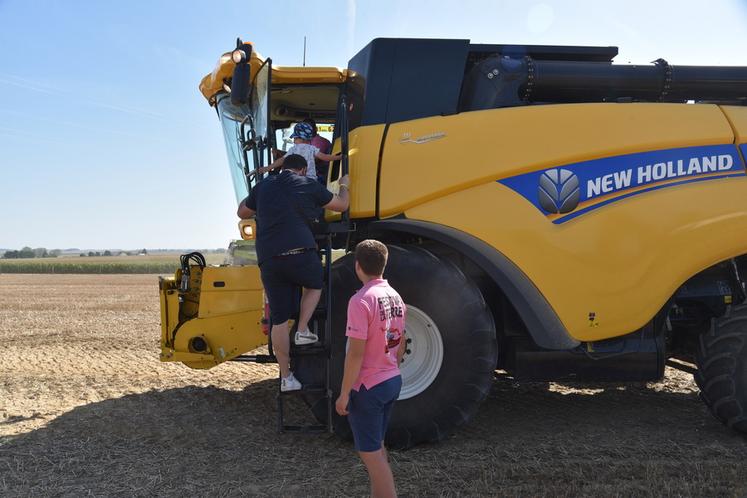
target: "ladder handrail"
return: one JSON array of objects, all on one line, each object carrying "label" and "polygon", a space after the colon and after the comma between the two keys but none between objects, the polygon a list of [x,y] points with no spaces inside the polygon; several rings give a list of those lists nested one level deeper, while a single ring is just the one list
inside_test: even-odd
[{"label": "ladder handrail", "polygon": [[[349,175],[348,142],[348,115],[347,96],[344,90],[340,97],[340,129],[341,149],[342,156],[341,163],[341,176]],[[341,220],[346,223],[349,222],[350,214],[349,207],[341,214]],[[350,195],[349,190],[347,195]]]}]

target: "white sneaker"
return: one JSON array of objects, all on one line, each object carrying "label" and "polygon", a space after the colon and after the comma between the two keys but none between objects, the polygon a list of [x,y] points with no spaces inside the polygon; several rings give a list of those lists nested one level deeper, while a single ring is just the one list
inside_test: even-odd
[{"label": "white sneaker", "polygon": [[302,389],[302,385],[295,377],[291,371],[288,376],[284,378],[281,378],[281,385],[280,387],[282,392],[294,391]]},{"label": "white sneaker", "polygon": [[317,335],[313,333],[308,330],[301,332],[297,331],[295,335],[295,345],[306,345],[315,343],[319,340]]}]

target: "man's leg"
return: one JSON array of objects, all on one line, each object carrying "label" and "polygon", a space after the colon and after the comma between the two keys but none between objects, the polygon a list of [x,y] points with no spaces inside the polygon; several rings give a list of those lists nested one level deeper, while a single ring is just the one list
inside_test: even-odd
[{"label": "man's leg", "polygon": [[388,459],[388,455],[384,447],[384,440],[390,412],[400,387],[400,377],[385,381],[369,390],[362,386],[359,391],[351,392],[348,418],[358,452],[361,459],[366,466],[371,484],[371,495],[376,498],[395,497],[396,493],[392,471]]},{"label": "man's leg", "polygon": [[277,359],[280,371],[281,377],[286,378],[289,374],[289,351],[290,347],[289,338],[289,327],[288,320],[278,325],[273,324],[271,332],[273,347],[273,351]]},{"label": "man's leg", "polygon": [[272,324],[271,335],[273,346],[273,351],[278,361],[281,377],[287,377],[289,373],[289,351],[290,347],[289,336],[289,320],[293,307],[293,302],[296,297],[297,288],[285,279],[283,273],[285,262],[281,260],[269,259],[260,266],[261,276],[270,309],[270,317]]},{"label": "man's leg", "polygon": [[371,494],[372,498],[391,498],[396,497],[396,491],[392,472],[384,448],[373,452],[359,452],[359,455],[366,467],[368,472],[371,486]]},{"label": "man's leg", "polygon": [[298,325],[298,331],[302,332],[308,330],[310,319],[319,302],[321,295],[321,289],[312,289],[304,288],[302,297],[300,303],[300,309]]},{"label": "man's leg", "polygon": [[297,256],[295,272],[298,280],[295,282],[303,288],[303,293],[300,304],[298,327],[298,332],[306,332],[309,328],[309,322],[319,302],[321,295],[321,290],[324,284],[323,279],[323,267],[316,251],[309,251]]}]

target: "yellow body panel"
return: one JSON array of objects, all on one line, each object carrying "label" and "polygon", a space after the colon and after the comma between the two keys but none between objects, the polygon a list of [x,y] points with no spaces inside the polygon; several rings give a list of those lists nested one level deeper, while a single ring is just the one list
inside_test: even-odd
[{"label": "yellow body panel", "polygon": [[[480,238],[503,253],[525,273],[549,302],[571,335],[581,341],[599,340],[629,333],[641,327],[653,317],[682,283],[698,272],[718,262],[747,252],[747,178],[741,177],[685,185],[632,197],[589,213],[569,223],[554,225],[522,197],[497,182],[490,182],[422,205],[405,212],[408,218],[447,225]],[[590,311],[597,315],[592,327],[588,318]]]},{"label": "yellow body panel", "polygon": [[[272,84],[308,84],[327,83],[338,84],[344,82],[348,74],[347,70],[334,67],[308,67],[272,66]],[[209,102],[213,103],[212,99],[217,93],[224,91],[223,86],[225,80],[232,77],[235,65],[231,58],[231,53],[227,52],[221,56],[213,71],[202,79],[199,85],[200,91]],[[258,53],[253,51],[250,60],[252,78],[265,61]]]},{"label": "yellow body panel", "polygon": [[[407,218],[441,224],[466,232],[490,244],[516,264],[539,289],[574,338],[586,342],[627,334],[645,325],[688,278],[716,263],[747,252],[747,177],[737,177],[679,185],[623,199],[557,225],[525,198],[495,180],[515,175],[590,159],[659,149],[733,143],[734,137],[729,121],[717,106],[653,104],[584,104],[503,109],[398,123],[390,127],[383,157],[380,199],[382,216],[404,213]],[[747,134],[747,112],[741,108],[726,109],[739,132]],[[413,140],[421,136],[438,137],[419,143],[399,141],[405,132]],[[589,313],[596,313],[594,324],[589,321]]]},{"label": "yellow body panel", "polygon": [[234,313],[239,309],[263,310],[263,289],[258,266],[252,266],[220,267],[207,267],[203,273],[198,318],[204,318]]},{"label": "yellow body panel", "polygon": [[[354,218],[370,218],[375,216],[376,210],[376,188],[378,172],[379,153],[385,127],[383,124],[357,128],[349,133],[348,148],[349,152],[350,200],[350,216]],[[338,175],[332,177],[334,168],[329,168],[327,188],[336,195],[339,191],[339,177],[342,173],[338,168]],[[340,213],[325,210],[325,220],[329,222],[338,221],[341,217]],[[332,154],[341,153],[341,142],[339,138],[333,143]]]},{"label": "yellow body panel", "polygon": [[272,84],[339,84],[344,82],[348,73],[347,69],[341,69],[334,67],[306,67],[284,66],[273,66],[272,77]]},{"label": "yellow body panel", "polygon": [[206,319],[198,318],[187,321],[182,325],[177,333],[173,348],[166,350],[162,349],[161,361],[181,361],[180,356],[185,357],[180,353],[193,353],[189,347],[189,340],[196,336],[202,336],[207,343],[209,348],[205,354],[193,356],[194,360],[184,362],[188,367],[200,369],[210,368],[260,346],[267,344],[267,338],[262,334],[260,322],[263,314],[260,310],[250,310]]},{"label": "yellow body panel", "polygon": [[544,168],[586,160],[636,152],[679,147],[731,143],[733,138],[732,130],[719,107],[714,105],[648,104],[643,103],[627,104],[601,103],[530,106],[472,112],[443,117],[439,116],[392,124],[388,130],[383,156],[380,183],[380,217],[386,217],[398,214],[421,203],[486,182]]},{"label": "yellow body panel", "polygon": [[737,106],[722,106],[721,108],[728,119],[734,131],[736,139],[736,143],[743,144],[747,143],[747,107]]},{"label": "yellow body panel", "polygon": [[[179,292],[176,278],[162,280],[160,284],[162,319],[161,361],[180,361],[193,368],[209,368],[267,343],[267,338],[262,329],[264,305],[263,289],[258,267],[253,265],[236,266],[205,267],[199,279],[192,279],[199,287],[197,295],[199,303],[196,316],[186,317],[179,315]],[[202,337],[208,345],[207,351],[194,351],[189,344],[194,337]]]},{"label": "yellow body panel", "polygon": [[[377,182],[379,155],[380,147],[385,127],[383,124],[357,128],[349,133],[349,140],[348,144],[349,152],[350,190],[350,216],[359,218],[374,217],[376,204],[376,193],[375,186]],[[335,142],[336,151],[340,150],[339,140]]]}]

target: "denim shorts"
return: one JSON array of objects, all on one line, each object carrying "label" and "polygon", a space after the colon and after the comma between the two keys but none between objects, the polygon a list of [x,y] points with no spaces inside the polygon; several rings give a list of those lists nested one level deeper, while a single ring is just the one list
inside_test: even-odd
[{"label": "denim shorts", "polygon": [[374,452],[382,448],[394,403],[399,396],[402,384],[402,379],[399,375],[376,385],[369,389],[362,385],[359,391],[352,390],[348,407],[348,419],[353,435],[356,449],[360,452]]}]

